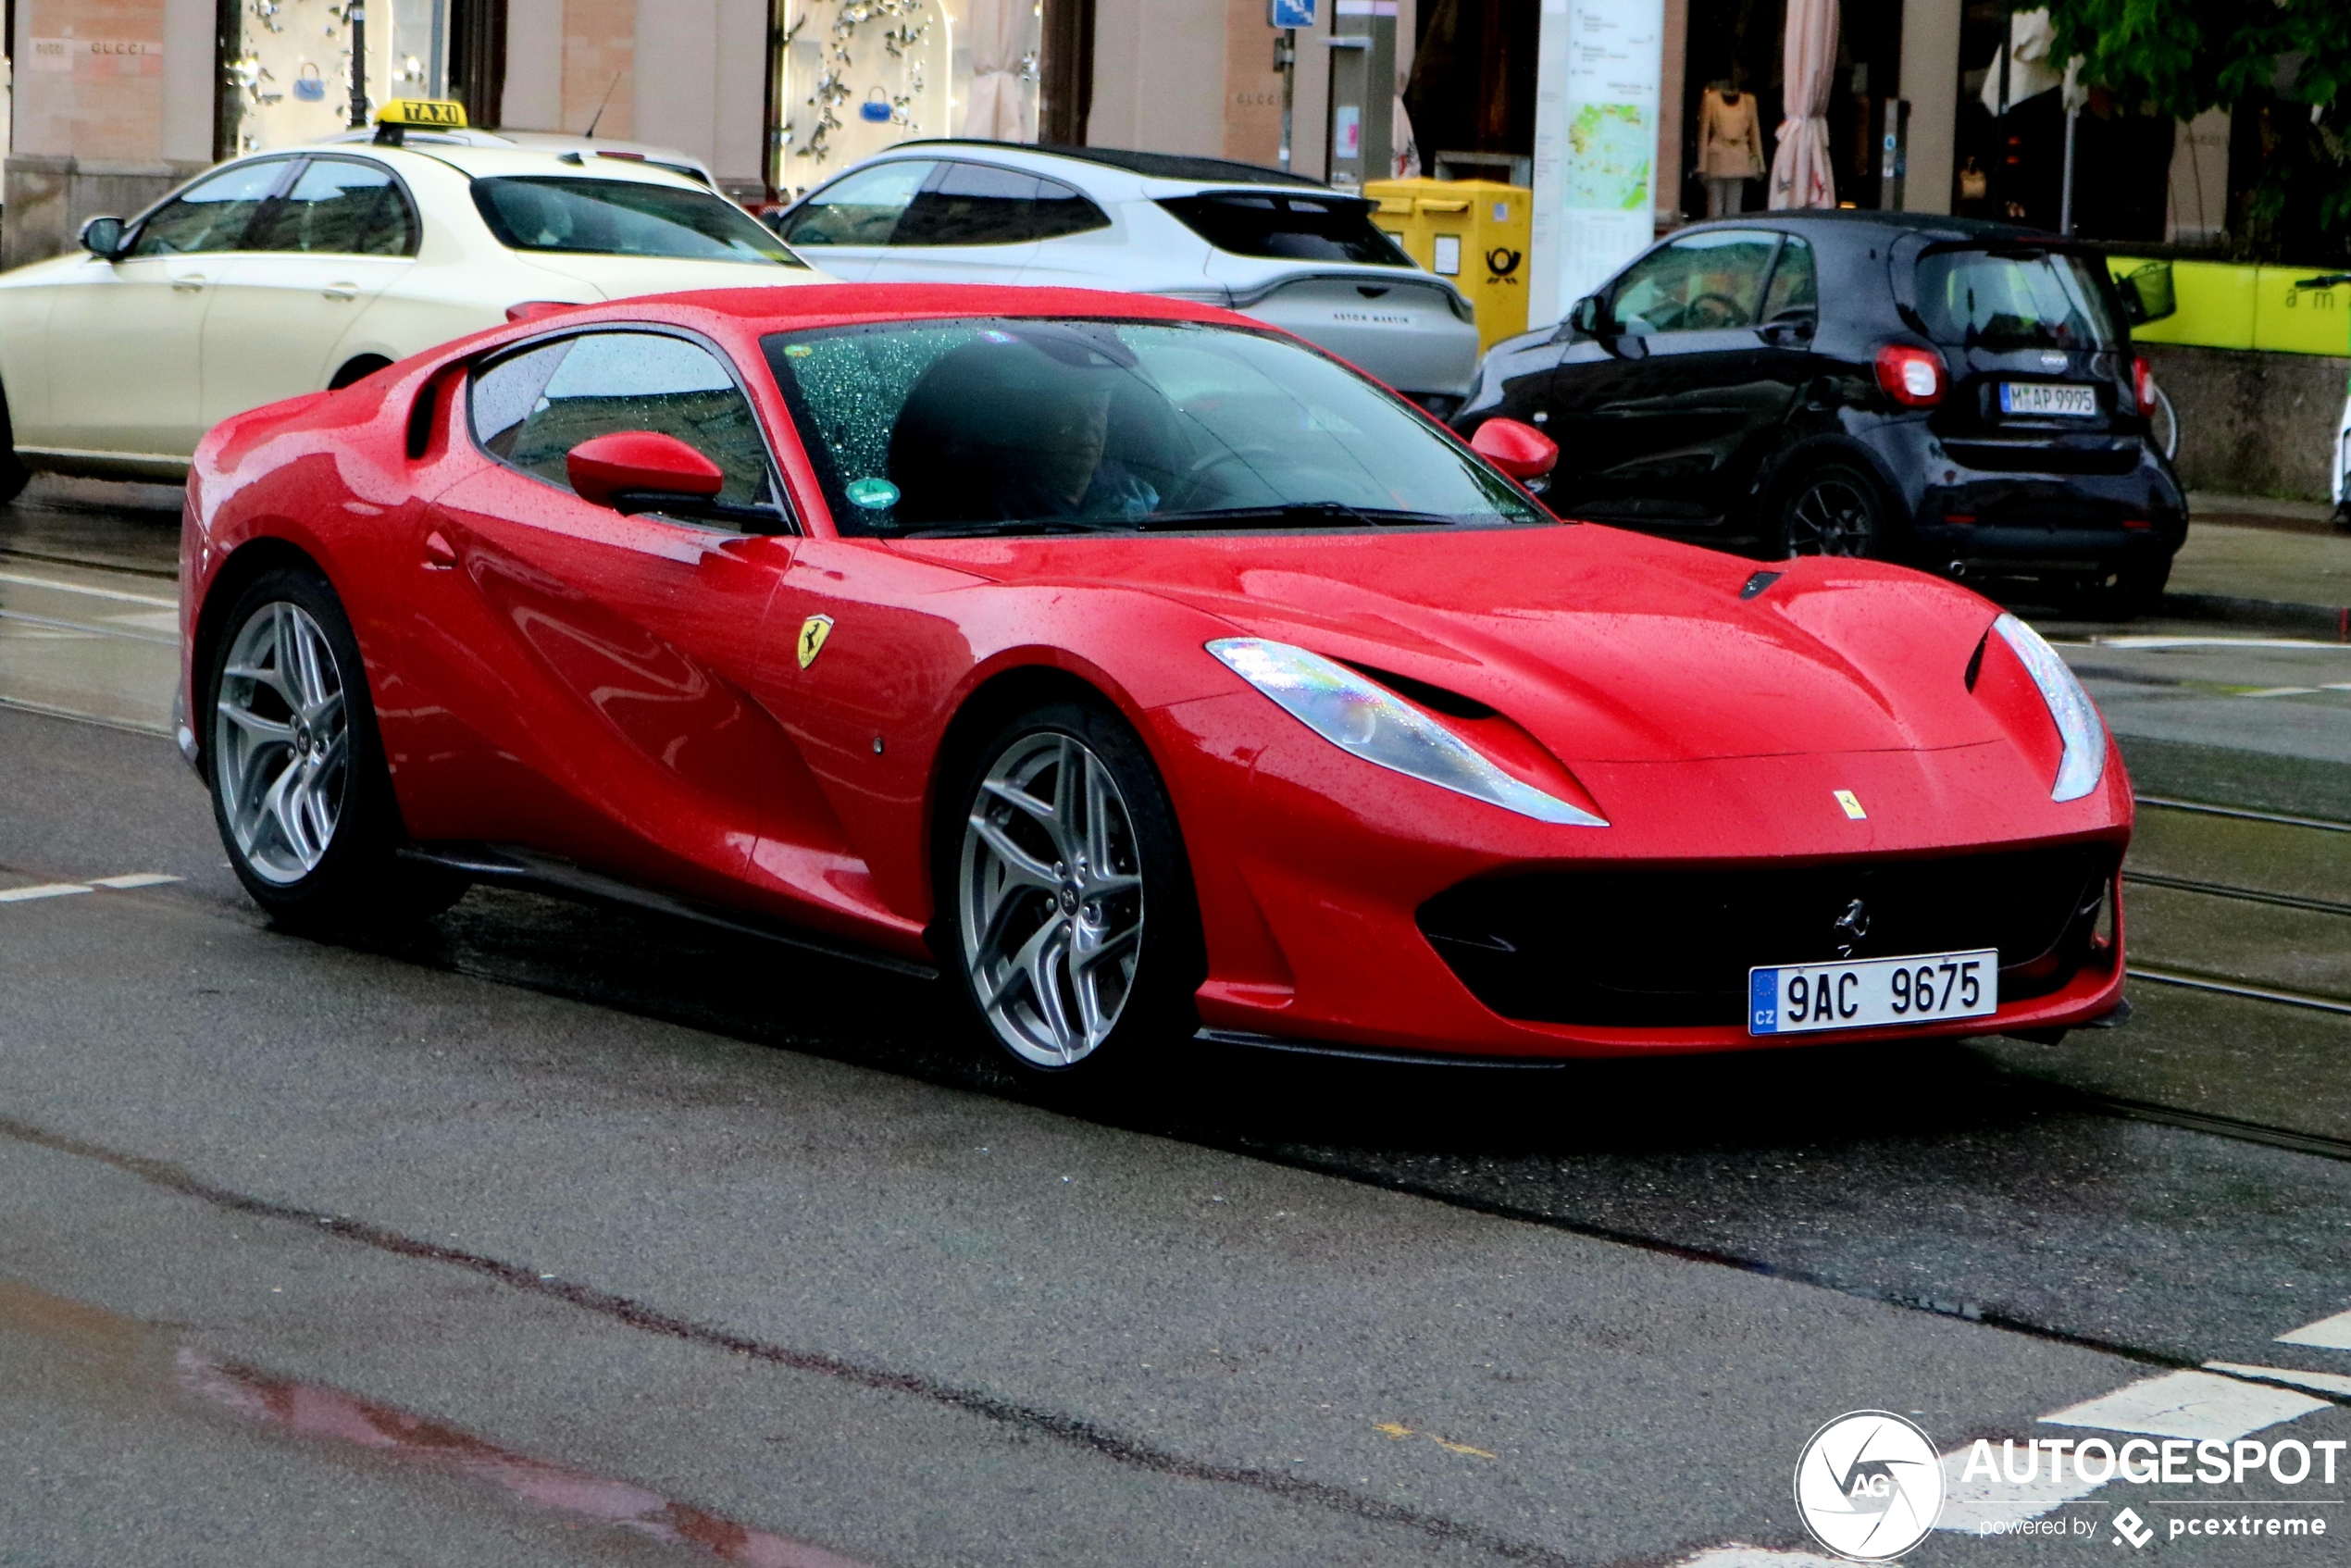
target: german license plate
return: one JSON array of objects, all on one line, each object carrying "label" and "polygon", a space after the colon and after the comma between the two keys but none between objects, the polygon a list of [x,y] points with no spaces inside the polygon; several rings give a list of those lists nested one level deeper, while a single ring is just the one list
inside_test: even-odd
[{"label": "german license plate", "polygon": [[1998,390],[2002,414],[2041,417],[2094,417],[2098,412],[2095,390],[2089,387],[2037,383],[2001,382]]},{"label": "german license plate", "polygon": [[1749,1034],[1758,1036],[1838,1029],[1893,1027],[1991,1014],[1996,1008],[1998,951],[1976,951],[1838,963],[1751,968]]}]

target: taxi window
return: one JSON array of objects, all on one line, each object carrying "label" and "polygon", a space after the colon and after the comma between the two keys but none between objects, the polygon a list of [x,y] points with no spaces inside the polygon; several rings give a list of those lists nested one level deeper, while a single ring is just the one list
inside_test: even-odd
[{"label": "taxi window", "polygon": [[802,268],[806,265],[747,213],[710,192],[644,182],[535,176],[477,179],[471,187],[474,203],[496,240],[512,250],[725,261]]},{"label": "taxi window", "polygon": [[127,255],[131,258],[229,252],[242,248],[247,226],[284,175],[291,160],[279,158],[238,165],[200,181],[151,214],[142,225]]},{"label": "taxi window", "polygon": [[416,239],[415,223],[406,200],[390,172],[379,166],[344,159],[317,159],[308,164],[287,194],[272,205],[245,248],[262,251],[394,256],[413,255]]},{"label": "taxi window", "polygon": [[1737,329],[1754,326],[1779,236],[1766,231],[1710,230],[1685,236],[1649,254],[1623,274],[1610,292],[1608,316],[1618,333],[1636,335]]},{"label": "taxi window", "polygon": [[724,365],[703,347],[683,339],[651,332],[604,332],[568,337],[495,360],[473,378],[468,412],[476,441],[491,455],[559,487],[570,489],[566,462],[571,448],[595,436],[624,430],[650,430],[675,436],[713,460],[726,476],[718,500],[739,505],[762,505],[775,501],[768,456],[754,412]]}]

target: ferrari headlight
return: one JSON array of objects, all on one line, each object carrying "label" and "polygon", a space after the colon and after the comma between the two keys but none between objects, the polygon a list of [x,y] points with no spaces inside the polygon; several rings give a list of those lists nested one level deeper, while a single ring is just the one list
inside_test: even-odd
[{"label": "ferrari headlight", "polygon": [[2043,697],[2062,740],[2063,753],[2052,793],[2053,801],[2065,802],[2081,798],[2096,789],[2101,779],[2107,747],[2106,733],[2094,703],[2069,666],[2038,633],[2012,615],[2002,614],[1993,627],[2022,662]]},{"label": "ferrari headlight", "polygon": [[1508,775],[1448,729],[1375,683],[1337,662],[1294,646],[1255,638],[1228,638],[1206,643],[1209,652],[1312,730],[1345,751],[1378,765],[1539,821],[1563,825],[1607,827],[1606,820]]}]

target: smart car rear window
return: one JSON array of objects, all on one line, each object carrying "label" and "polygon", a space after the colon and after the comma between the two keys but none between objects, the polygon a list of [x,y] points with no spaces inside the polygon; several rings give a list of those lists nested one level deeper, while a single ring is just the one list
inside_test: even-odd
[{"label": "smart car rear window", "polygon": [[1215,248],[1236,255],[1299,260],[1412,267],[1411,258],[1369,219],[1375,204],[1337,194],[1233,192],[1163,199],[1159,204]]},{"label": "smart car rear window", "polygon": [[2040,347],[2073,351],[2118,348],[2122,338],[2096,262],[2082,257],[2037,250],[1957,250],[1928,254],[1916,264],[1919,309],[1929,333],[1936,342],[1999,350]]},{"label": "smart car rear window", "polygon": [[487,178],[472,181],[475,205],[496,240],[512,250],[725,261],[803,268],[807,266],[752,217],[713,193],[644,182],[535,176]]}]

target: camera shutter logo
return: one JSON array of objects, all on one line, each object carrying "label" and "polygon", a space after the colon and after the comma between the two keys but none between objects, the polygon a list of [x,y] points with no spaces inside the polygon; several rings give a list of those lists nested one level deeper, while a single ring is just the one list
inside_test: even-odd
[{"label": "camera shutter logo", "polygon": [[1935,1449],[1924,1431],[1908,1419],[1882,1411],[1859,1411],[1841,1416],[1821,1427],[1805,1445],[1795,1473],[1795,1500],[1809,1530],[1826,1549],[1846,1557],[1865,1562],[1892,1560],[1918,1544],[1934,1528],[1945,1500],[1945,1479]]}]

